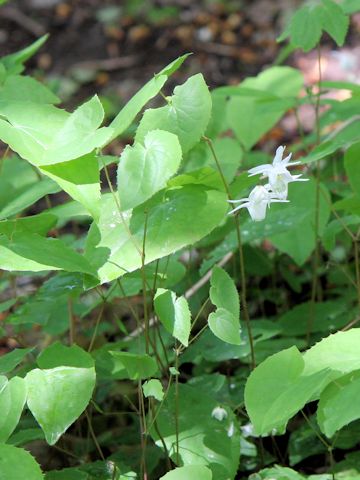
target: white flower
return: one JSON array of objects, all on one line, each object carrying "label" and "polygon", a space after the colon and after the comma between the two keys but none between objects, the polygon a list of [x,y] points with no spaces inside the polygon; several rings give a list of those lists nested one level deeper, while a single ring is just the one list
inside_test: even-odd
[{"label": "white flower", "polygon": [[240,427],[241,431],[242,431],[243,437],[246,437],[253,436],[254,432],[254,428],[252,424],[250,423],[248,423]]},{"label": "white flower", "polygon": [[211,416],[216,419],[216,420],[221,421],[227,418],[228,414],[227,411],[223,408],[219,406],[216,406],[212,411]]},{"label": "white flower", "polygon": [[291,154],[283,159],[283,155],[285,148],[284,146],[278,147],[272,164],[266,164],[255,167],[249,170],[250,176],[261,174],[269,179],[269,183],[265,186],[270,190],[280,199],[286,199],[288,192],[288,183],[296,181],[307,181],[307,179],[300,179],[300,175],[293,175],[286,169],[290,166],[296,165],[302,162],[290,162]]},{"label": "white flower", "polygon": [[251,217],[255,221],[260,221],[264,219],[266,215],[266,211],[267,207],[269,207],[271,203],[278,202],[288,202],[284,199],[279,199],[277,195],[269,191],[269,189],[265,186],[256,186],[250,193],[248,198],[245,198],[237,200],[229,200],[229,202],[234,203],[244,202],[231,211],[230,210],[229,214],[233,213],[242,208],[247,208]]}]

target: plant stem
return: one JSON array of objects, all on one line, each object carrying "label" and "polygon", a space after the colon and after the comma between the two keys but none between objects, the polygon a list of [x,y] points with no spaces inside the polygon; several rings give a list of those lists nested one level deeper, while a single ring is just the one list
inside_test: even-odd
[{"label": "plant stem", "polygon": [[[320,259],[319,225],[320,213],[320,171],[319,162],[316,162],[316,186],[314,230],[315,230],[315,246],[312,271],[313,271],[312,280],[311,291],[310,308],[307,325],[306,340],[307,345],[310,346],[310,339],[313,327],[315,315],[315,307],[318,288],[318,279],[317,277]],[[321,140],[320,133],[320,109],[321,87],[322,76],[321,63],[321,48],[319,43],[317,47],[318,59],[318,89],[315,106],[316,140],[316,144],[319,145]]]},{"label": "plant stem", "polygon": [[[176,374],[175,383],[175,424],[176,446],[176,463],[178,467],[180,465],[179,458],[179,389],[178,374]],[[178,359],[179,352],[175,346],[175,367],[177,371],[179,366]]]},{"label": "plant stem", "polygon": [[[251,359],[251,366],[253,370],[256,365],[255,353],[253,337],[250,322],[250,320],[247,303],[246,280],[245,268],[242,244],[240,223],[237,215],[234,215],[234,220],[236,231],[239,255],[241,290],[241,301],[249,340]],[[228,184],[223,173],[212,142],[208,137],[203,137],[204,140],[208,145],[218,169],[226,192],[229,200],[232,200],[232,198]]]},{"label": "plant stem", "polygon": [[103,453],[99,443],[98,442],[94,431],[92,425],[91,419],[89,414],[87,410],[85,410],[85,415],[87,419],[89,431],[98,452],[102,460],[105,461],[105,457]]},{"label": "plant stem", "polygon": [[145,344],[146,352],[148,355],[150,350],[149,347],[149,320],[147,302],[147,284],[145,268],[145,245],[146,241],[147,223],[147,212],[145,212],[145,219],[144,230],[142,250],[141,260],[142,266],[141,264],[142,283],[143,297],[144,319],[144,324]]},{"label": "plant stem", "polygon": [[68,305],[69,325],[69,340],[70,346],[74,344],[75,340],[75,321],[74,317],[73,310],[72,298],[70,296],[68,299]]},{"label": "plant stem", "polygon": [[88,348],[88,352],[91,352],[94,345],[95,340],[97,335],[99,325],[104,311],[105,306],[105,302],[103,302],[99,313],[96,320],[93,334]]}]

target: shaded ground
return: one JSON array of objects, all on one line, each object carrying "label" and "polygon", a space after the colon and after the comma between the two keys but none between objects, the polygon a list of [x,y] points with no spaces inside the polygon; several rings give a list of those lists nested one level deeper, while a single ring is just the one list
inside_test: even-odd
[{"label": "shaded ground", "polygon": [[115,90],[116,94],[125,100],[148,78],[170,61],[183,53],[191,51],[195,54],[188,61],[182,75],[201,70],[210,87],[238,82],[246,76],[258,73],[265,65],[273,62],[280,50],[275,38],[281,31],[286,18],[296,6],[297,0],[272,2],[261,0],[254,1],[196,2],[181,0],[171,2],[78,0],[63,2],[56,0],[14,0],[1,9],[0,54],[9,53],[29,43],[42,34],[50,33],[49,40],[29,66],[47,77],[60,79],[65,76],[67,80],[61,88],[64,99],[81,85],[80,98],[89,92]]},{"label": "shaded ground", "polygon": [[[284,54],[283,47],[276,43],[277,36],[281,33],[288,18],[301,2],[297,0],[279,0],[275,2],[267,0],[204,0],[197,2],[190,0],[119,0],[73,0],[69,1],[51,0],[12,0],[0,9],[0,55],[7,54],[27,45],[43,34],[49,33],[50,37],[44,47],[29,63],[29,69],[40,78],[46,78],[64,101],[67,107],[72,108],[96,92],[102,95],[102,102],[109,117],[115,115],[124,103],[156,72],[173,59],[186,52],[194,53],[169,83],[169,92],[174,84],[182,81],[191,74],[201,71],[210,87],[238,83],[245,77],[256,74]],[[322,63],[324,79],[356,81],[360,71],[359,48],[355,42],[360,28],[360,18],[354,16],[346,48],[336,52],[332,51],[334,44],[325,38]],[[305,54],[297,52],[286,61],[302,69],[307,85],[317,81],[318,75],[316,52]],[[282,123],[280,130],[272,132],[278,141],[291,139],[295,129],[294,119]],[[306,131],[312,128],[312,112],[305,108],[300,113]]]}]

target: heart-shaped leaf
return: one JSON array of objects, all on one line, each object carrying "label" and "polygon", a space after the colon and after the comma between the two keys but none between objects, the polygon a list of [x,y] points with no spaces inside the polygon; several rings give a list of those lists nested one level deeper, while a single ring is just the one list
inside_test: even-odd
[{"label": "heart-shaped leaf", "polygon": [[175,87],[173,96],[167,99],[169,104],[160,108],[146,110],[138,128],[135,139],[142,142],[149,131],[157,128],[171,132],[178,136],[184,154],[188,151],[198,142],[205,131],[210,118],[211,110],[211,96],[203,77],[200,73],[189,78],[183,85]]},{"label": "heart-shaped leaf", "polygon": [[50,445],[55,444],[59,438],[80,415],[84,411],[90,400],[95,383],[95,368],[60,367],[45,370],[35,369],[31,371],[26,375],[25,379],[28,391],[27,403],[30,410],[41,427],[44,432],[46,440]]},{"label": "heart-shaped leaf", "polygon": [[133,208],[147,200],[158,191],[166,186],[167,180],[173,176],[179,167],[182,156],[181,148],[177,136],[169,132],[160,130],[152,130],[146,134],[144,141],[144,145],[137,143],[133,146],[127,146],[121,155],[118,170],[118,186],[120,201],[120,206],[123,211]]}]

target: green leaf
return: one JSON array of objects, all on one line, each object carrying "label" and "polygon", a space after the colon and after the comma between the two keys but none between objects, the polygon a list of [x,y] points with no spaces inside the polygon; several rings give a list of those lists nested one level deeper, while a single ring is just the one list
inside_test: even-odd
[{"label": "green leaf", "polygon": [[213,304],[217,307],[217,311],[210,313],[208,320],[209,326],[214,335],[226,342],[232,344],[237,345],[241,345],[240,328],[240,306],[238,293],[235,284],[227,272],[216,265],[213,269],[211,278],[210,299]]},{"label": "green leaf", "polygon": [[156,129],[166,130],[177,135],[184,154],[190,150],[200,139],[204,133],[210,118],[211,110],[211,96],[201,73],[189,78],[183,85],[175,87],[174,92],[172,97],[168,98],[168,105],[160,108],[146,110],[140,123],[135,138],[136,141],[143,142],[148,131]]},{"label": "green leaf", "polygon": [[250,374],[245,387],[245,403],[247,411],[256,433],[260,435],[271,433],[274,429],[279,433],[283,433],[289,419],[299,411],[312,397],[320,389],[329,381],[331,372],[325,367],[312,374],[308,373],[306,375],[304,370],[305,364],[304,359],[296,347],[292,347],[269,357],[263,362]]},{"label": "green leaf", "polygon": [[360,418],[360,406],[358,401],[360,390],[360,372],[356,371],[337,379],[327,386],[325,390],[321,393],[317,413],[317,417],[320,428],[325,435],[330,438],[340,429],[351,422]]},{"label": "green leaf", "polygon": [[224,308],[219,308],[214,312],[210,313],[208,319],[208,323],[211,330],[213,334],[223,341],[231,344],[238,345],[242,344],[240,334],[240,327],[239,320],[226,309]]},{"label": "green leaf", "polygon": [[62,270],[85,273],[92,275],[96,275],[95,271],[84,257],[68,247],[58,239],[41,237],[39,234],[21,233],[14,233],[10,239],[4,236],[0,236],[0,268],[11,271],[35,271]]},{"label": "green leaf", "polygon": [[8,443],[15,446],[22,446],[26,445],[31,442],[37,440],[44,440],[44,435],[41,429],[39,428],[28,428],[23,430],[19,430],[10,437],[7,442]]},{"label": "green leaf", "polygon": [[146,211],[146,226],[145,263],[164,257],[188,245],[196,242],[209,233],[224,219],[228,206],[225,193],[210,189],[202,185],[194,185],[190,184],[160,192],[147,202],[120,217],[114,198],[110,195],[104,196],[99,224],[94,223],[90,230],[86,250],[86,258],[92,261],[98,258],[99,268],[99,275],[102,282],[107,282],[141,267],[142,259],[140,254],[144,238],[145,216]]},{"label": "green leaf", "polygon": [[[289,203],[272,207],[268,217],[270,222],[275,211],[281,210],[284,219],[292,215],[292,211],[298,208],[306,208],[306,215],[293,227],[286,232],[274,235],[269,235],[270,240],[279,250],[288,254],[298,265],[302,265],[308,258],[311,254],[315,247],[316,240],[315,235],[315,229],[316,187],[316,182],[312,179],[305,183],[300,182],[289,185]],[[318,234],[321,238],[330,215],[330,199],[328,191],[324,185],[320,185],[319,202],[319,217]]]},{"label": "green leaf", "polygon": [[[230,410],[226,409],[226,417],[220,421],[212,416],[213,410],[220,405],[212,397],[203,392],[199,393],[198,389],[184,384],[179,384],[177,400],[175,394],[175,388],[171,387],[157,418],[158,430],[161,434],[172,460],[176,463],[176,432],[178,426],[179,454],[181,465],[188,466],[198,465],[210,467],[214,479],[220,480],[234,479],[238,466],[240,451],[240,437],[236,418]],[[153,428],[150,433],[158,446],[162,448],[162,442]]]},{"label": "green leaf", "polygon": [[158,130],[152,130],[147,133],[144,139],[144,145],[137,143],[133,146],[127,146],[121,155],[118,170],[118,186],[120,201],[120,206],[123,211],[133,208],[147,200],[158,191],[166,186],[166,182],[175,174],[180,165],[182,154],[180,145],[177,136],[166,131]]},{"label": "green leaf", "polygon": [[66,192],[74,199],[83,205],[89,212],[95,220],[98,220],[100,213],[100,200],[101,196],[100,187],[100,175],[98,165],[97,155],[93,152],[70,161],[44,166],[40,168],[42,172],[53,180]]},{"label": "green leaf", "polygon": [[[0,376],[2,387],[0,390],[0,409],[1,413],[0,422],[0,443],[6,442],[9,437],[16,427],[19,421],[26,399],[26,386],[23,378],[18,377],[14,377],[8,382],[6,377]],[[1,464],[1,454],[0,456],[0,466]],[[0,473],[1,475],[1,468]]]},{"label": "green leaf", "polygon": [[38,366],[42,369],[49,369],[64,366],[86,368],[90,368],[94,366],[94,361],[91,355],[83,349],[76,345],[66,346],[57,341],[42,351],[37,359]]},{"label": "green leaf", "polygon": [[44,213],[42,214],[19,218],[12,220],[0,221],[0,233],[10,237],[16,232],[23,232],[36,233],[43,236],[56,225],[57,218],[53,215]]},{"label": "green leaf", "polygon": [[99,128],[104,118],[104,112],[98,97],[94,97],[79,107],[71,114],[50,105],[38,104],[33,104],[30,109],[24,109],[21,103],[11,104],[3,109],[3,115],[7,120],[0,120],[0,138],[9,145],[11,149],[37,167],[42,167],[72,160],[85,155],[102,146],[109,140],[112,130],[108,128]]},{"label": "green leaf", "polygon": [[278,318],[278,325],[282,327],[283,335],[288,336],[305,336],[309,327],[309,318],[312,310],[313,319],[311,333],[322,332],[329,334],[329,333],[344,326],[348,322],[347,307],[345,300],[336,300],[316,303],[312,308],[311,302],[302,303],[289,310]]},{"label": "green leaf", "polygon": [[11,75],[5,79],[4,83],[0,87],[0,113],[3,106],[11,103],[18,102],[23,104],[25,103],[27,107],[31,109],[33,103],[37,103],[52,104],[60,102],[59,98],[55,95],[44,85],[33,78],[32,77],[16,75]]},{"label": "green leaf", "polygon": [[137,115],[145,105],[145,104],[159,93],[166,82],[168,77],[179,68],[188,56],[188,54],[185,54],[172,62],[147,83],[136,93],[119,113],[111,123],[110,126],[113,130],[110,140],[112,140],[123,133],[131,124]]},{"label": "green leaf", "polygon": [[[235,139],[228,137],[216,138],[212,143],[223,174],[228,183],[232,182],[241,163],[243,155],[243,152],[238,141]],[[208,166],[217,171],[218,169],[209,146],[204,142],[202,142],[197,145],[189,152],[186,160],[185,169],[186,172],[192,172],[195,170]]]},{"label": "green leaf", "polygon": [[248,150],[252,148],[262,136],[276,124],[289,107],[288,101],[283,101],[297,96],[302,88],[303,82],[303,76],[298,70],[288,67],[272,67],[259,74],[257,77],[251,77],[242,82],[238,88],[249,88],[262,93],[271,94],[271,99],[264,99],[262,95],[255,94],[241,97],[231,96],[227,108],[227,117],[229,125],[233,130],[241,145]]},{"label": "green leaf", "polygon": [[133,380],[143,379],[148,378],[154,375],[158,370],[156,362],[153,358],[146,354],[136,354],[125,352],[109,351],[110,355],[114,357],[116,361],[126,369],[129,378]]},{"label": "green leaf", "polygon": [[0,357],[0,375],[8,373],[15,369],[18,364],[25,358],[27,354],[33,350],[33,348],[25,348],[23,349],[15,349],[9,353],[5,354]]},{"label": "green leaf", "polygon": [[0,444],[0,480],[17,480],[21,479],[32,480],[43,480],[43,476],[40,467],[31,455],[24,449],[15,447],[11,445]]},{"label": "green leaf", "polygon": [[152,379],[147,381],[142,385],[143,393],[146,398],[150,397],[154,397],[156,400],[160,401],[164,398],[164,394],[163,387],[161,383],[158,379]]},{"label": "green leaf", "polygon": [[210,281],[211,286],[210,291],[210,301],[217,307],[226,309],[237,319],[240,317],[240,305],[238,292],[234,282],[228,273],[223,269],[217,266],[215,266],[212,271],[212,275]]},{"label": "green leaf", "polygon": [[350,147],[345,154],[344,160],[344,164],[348,180],[353,190],[357,197],[360,197],[360,164],[359,160],[360,156],[360,141]]},{"label": "green leaf", "polygon": [[291,21],[290,29],[291,41],[296,47],[301,48],[306,52],[314,48],[320,41],[322,30],[322,22],[320,14],[319,7],[313,7],[305,4],[303,7],[296,11]]},{"label": "green leaf", "polygon": [[[256,474],[256,480],[305,480],[305,477],[301,475],[293,469],[276,465],[274,467],[261,470]],[[324,477],[322,480],[328,480],[328,478],[324,479]],[[252,479],[252,476],[248,477]],[[310,476],[309,479],[314,476]],[[318,480],[321,480],[319,477]],[[330,476],[329,479],[330,480]]]},{"label": "green leaf", "polygon": [[188,466],[177,468],[169,472],[165,475],[160,478],[160,480],[187,480],[191,479],[202,480],[212,480],[213,476],[211,470],[204,466],[196,465]]},{"label": "green leaf", "polygon": [[20,73],[23,69],[23,64],[37,52],[42,46],[46,42],[49,35],[45,34],[30,45],[22,49],[15,53],[6,56],[1,59],[1,61],[6,68],[11,73]]},{"label": "green leaf", "polygon": [[[16,189],[16,188],[11,192],[16,194],[15,198],[11,198],[12,196],[8,196],[7,201],[4,206],[0,210],[0,219],[4,219],[15,215],[21,212],[35,203],[46,195],[56,193],[60,191],[60,188],[51,180],[47,178],[43,178],[40,180],[35,182],[31,185],[27,186],[27,188]],[[3,194],[7,193],[7,189],[3,189]],[[7,185],[11,188],[11,183]]]},{"label": "green leaf", "polygon": [[35,369],[30,371],[25,378],[28,392],[27,405],[44,432],[46,440],[50,446],[55,444],[60,437],[68,428],[83,412],[90,401],[95,384],[95,368],[60,367],[45,370]]},{"label": "green leaf", "polygon": [[187,347],[191,328],[191,313],[186,298],[182,296],[177,298],[174,292],[162,288],[158,288],[154,298],[154,303],[155,311],[158,316],[160,321],[168,332],[185,346]]},{"label": "green leaf", "polygon": [[360,340],[360,328],[354,328],[345,332],[338,332],[325,338],[304,353],[305,368],[304,372],[307,376],[317,372],[325,368],[330,368],[337,373],[337,377],[360,369],[360,351],[358,347]]},{"label": "green leaf", "polygon": [[331,36],[338,46],[343,46],[349,25],[349,17],[345,14],[343,10],[337,3],[332,0],[322,0],[322,3],[320,11],[320,16],[322,24],[322,28]]}]

